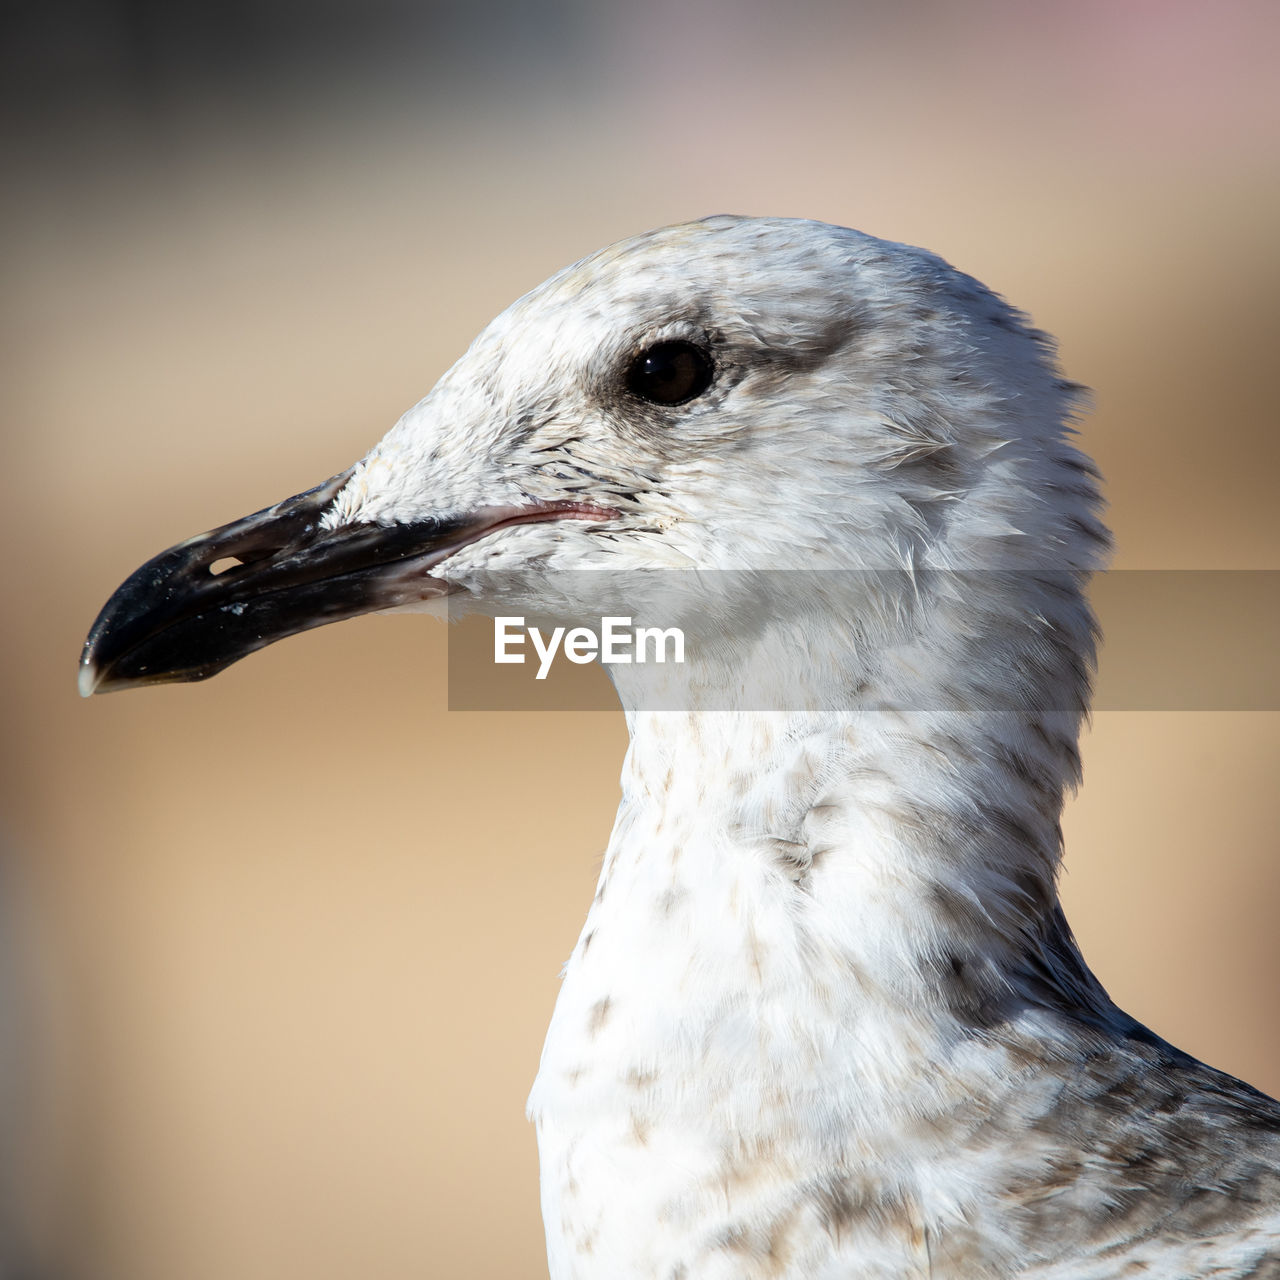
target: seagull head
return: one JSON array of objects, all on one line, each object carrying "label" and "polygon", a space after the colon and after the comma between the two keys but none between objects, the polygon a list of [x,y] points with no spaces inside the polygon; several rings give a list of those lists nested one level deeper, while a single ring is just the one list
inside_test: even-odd
[{"label": "seagull head", "polygon": [[1050,343],[996,295],[929,253],[838,227],[800,220],[718,217],[652,232],[604,249],[554,276],[499,315],[431,391],[354,467],[305,493],[171,548],[133,573],[106,604],[85,644],[81,692],[204,678],[275,639],[360,613],[419,606],[455,593],[482,594],[507,571],[550,574],[568,570],[1089,570],[1105,546],[1095,472],[1069,441],[1077,389],[1059,376]]}]

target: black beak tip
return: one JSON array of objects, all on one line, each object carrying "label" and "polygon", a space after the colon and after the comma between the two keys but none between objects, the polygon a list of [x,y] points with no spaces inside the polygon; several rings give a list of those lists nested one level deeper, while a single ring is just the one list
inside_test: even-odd
[{"label": "black beak tip", "polygon": [[162,684],[200,681],[213,674],[222,667],[195,671],[186,671],[151,673],[144,671],[132,674],[122,670],[117,666],[99,664],[91,655],[87,654],[80,663],[78,675],[78,690],[81,697],[88,698],[97,694],[105,694]]},{"label": "black beak tip", "polygon": [[[426,577],[426,568],[465,537],[471,526],[467,521],[431,521],[387,527],[363,523],[324,529],[320,518],[351,472],[345,472],[317,487],[250,516],[174,546],[141,566],[111,596],[91,628],[81,657],[78,684],[82,696],[150,685],[202,681],[276,640],[332,622],[437,594],[446,588]],[[219,562],[231,562],[218,573]]]},{"label": "black beak tip", "polygon": [[[285,598],[271,595],[269,577],[276,576],[287,587],[291,565],[307,605],[306,576],[296,571],[305,565],[307,549],[315,540],[320,515],[351,474],[349,470],[312,489],[238,521],[171,547],[136,570],[113,594],[96,618],[82,651],[77,682],[82,697],[149,685],[203,680],[276,637],[329,619],[320,608],[316,620],[283,618]],[[250,560],[257,571],[217,576],[213,565],[228,559],[240,565]],[[267,588],[264,600],[238,597],[235,585],[247,579]]]},{"label": "black beak tip", "polygon": [[85,643],[78,670],[78,690],[81,697],[88,698],[96,694],[110,693],[152,685],[203,679],[219,668],[191,671],[179,667],[157,670],[151,669],[127,648],[119,652],[112,652],[121,647],[110,644],[109,629],[96,625]]}]

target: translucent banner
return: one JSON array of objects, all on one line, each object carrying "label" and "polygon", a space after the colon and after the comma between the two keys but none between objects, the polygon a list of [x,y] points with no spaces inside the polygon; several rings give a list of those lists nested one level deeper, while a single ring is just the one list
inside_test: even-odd
[{"label": "translucent banner", "polygon": [[1280,710],[1280,575],[1277,571],[1124,570],[1084,576],[1050,568],[975,571],[668,571],[477,574],[450,600],[449,705],[454,710],[613,710],[620,703],[641,710],[814,710],[839,707],[915,711],[1078,711],[1095,657],[1095,641],[1085,597],[1099,624],[1091,706],[1097,710]]}]

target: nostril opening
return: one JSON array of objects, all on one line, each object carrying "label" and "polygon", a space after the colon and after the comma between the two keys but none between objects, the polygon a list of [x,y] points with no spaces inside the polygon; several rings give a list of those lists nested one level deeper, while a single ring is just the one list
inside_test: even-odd
[{"label": "nostril opening", "polygon": [[244,562],[236,556],[227,556],[214,561],[209,566],[209,573],[213,576],[218,576],[230,570],[241,566]]}]

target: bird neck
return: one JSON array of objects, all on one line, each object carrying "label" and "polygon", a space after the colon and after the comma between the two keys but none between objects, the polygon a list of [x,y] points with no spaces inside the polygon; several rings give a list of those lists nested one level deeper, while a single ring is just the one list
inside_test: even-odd
[{"label": "bird neck", "polygon": [[[899,1151],[903,1128],[955,1105],[934,1083],[965,1078],[958,1097],[995,1097],[1039,1052],[1084,1053],[1082,1026],[1111,1025],[1117,1015],[1078,955],[1058,908],[1055,884],[1064,791],[1076,779],[1079,716],[1062,692],[1084,699],[1069,669],[1041,663],[1043,707],[1014,709],[980,693],[1011,662],[1022,675],[1037,671],[1035,654],[976,653],[959,639],[876,668],[913,671],[914,705],[901,682],[846,652],[805,654],[815,710],[627,709],[630,738],[618,815],[585,926],[568,964],[529,1108],[538,1124],[548,1222],[559,1221],[562,1192],[584,1184],[575,1153],[602,1148],[601,1180],[631,1206],[647,1187],[663,1204],[688,1169],[718,1169],[719,1134],[769,1153],[773,1168],[812,1167],[834,1135],[853,1133],[871,1171]],[[644,1162],[671,1148],[681,1153],[672,1173]],[[732,682],[738,669],[727,661],[707,677]],[[607,1181],[640,1160],[635,1183]]]},{"label": "bird neck", "polygon": [[[546,1147],[646,1098],[656,1117],[697,1126],[711,1097],[728,1132],[744,1132],[812,1096],[815,1117],[838,1105],[874,1150],[904,1115],[928,1111],[929,1065],[952,1072],[963,1044],[1000,1074],[1005,1039],[1026,1056],[1043,1040],[1076,1052],[1080,1022],[1099,1025],[1114,1012],[1078,956],[1057,906],[1054,882],[1063,787],[1075,769],[1075,724],[1037,716],[902,713],[851,709],[843,712],[632,712],[620,808],[587,921],[567,967],[530,1106]],[[683,1080],[691,1072],[707,1086],[696,1098],[651,1080]]]},{"label": "bird neck", "polygon": [[[892,646],[830,626],[797,630],[767,629],[756,636],[757,672],[801,670],[803,707],[758,709],[761,682],[742,646],[705,650],[685,675],[684,710],[653,709],[652,690],[614,672],[631,730],[619,811],[585,927],[568,964],[530,1109],[548,1125],[620,1107],[618,1081],[687,1069],[724,1097],[731,1130],[759,1114],[762,1092],[789,1080],[779,1106],[790,1112],[799,1093],[829,1096],[838,1081],[842,1102],[872,1128],[922,1103],[904,1093],[905,1064],[947,1063],[961,1044],[981,1054],[1017,1023],[1019,1049],[1051,1039],[1078,1048],[1080,1023],[1099,1025],[1117,1015],[1079,957],[1058,907],[1055,883],[1064,792],[1078,777],[1077,740],[1092,650],[1092,622],[1079,594],[1047,586],[1039,599],[1021,579],[1015,608],[994,578],[922,603],[919,625]],[[689,1104],[664,1095],[658,1110]]]},{"label": "bird neck", "polygon": [[1059,927],[1055,878],[1062,845],[1059,822],[1065,789],[1078,768],[1074,719],[1058,714],[903,712],[853,709],[841,712],[638,712],[629,716],[632,736],[623,776],[623,800],[601,878],[602,896],[615,894],[632,911],[647,897],[669,915],[687,909],[698,922],[687,936],[706,940],[739,926],[775,922],[801,950],[810,944],[898,1001],[908,987],[914,1000],[987,1004],[1027,967]]},{"label": "bird neck", "polygon": [[602,879],[629,874],[666,900],[699,886],[709,906],[727,884],[778,906],[799,928],[827,930],[831,946],[866,973],[883,967],[885,981],[915,980],[935,990],[937,973],[965,972],[967,988],[1008,986],[1008,972],[1065,929],[1058,914],[1055,878],[1061,850],[1060,818],[1065,790],[1079,779],[1078,732],[1087,704],[1096,633],[1080,572],[1033,568],[912,574],[908,591],[900,574],[796,575],[799,587],[749,635],[695,647],[658,700],[652,676],[630,667],[614,673],[631,732],[621,808]]}]

